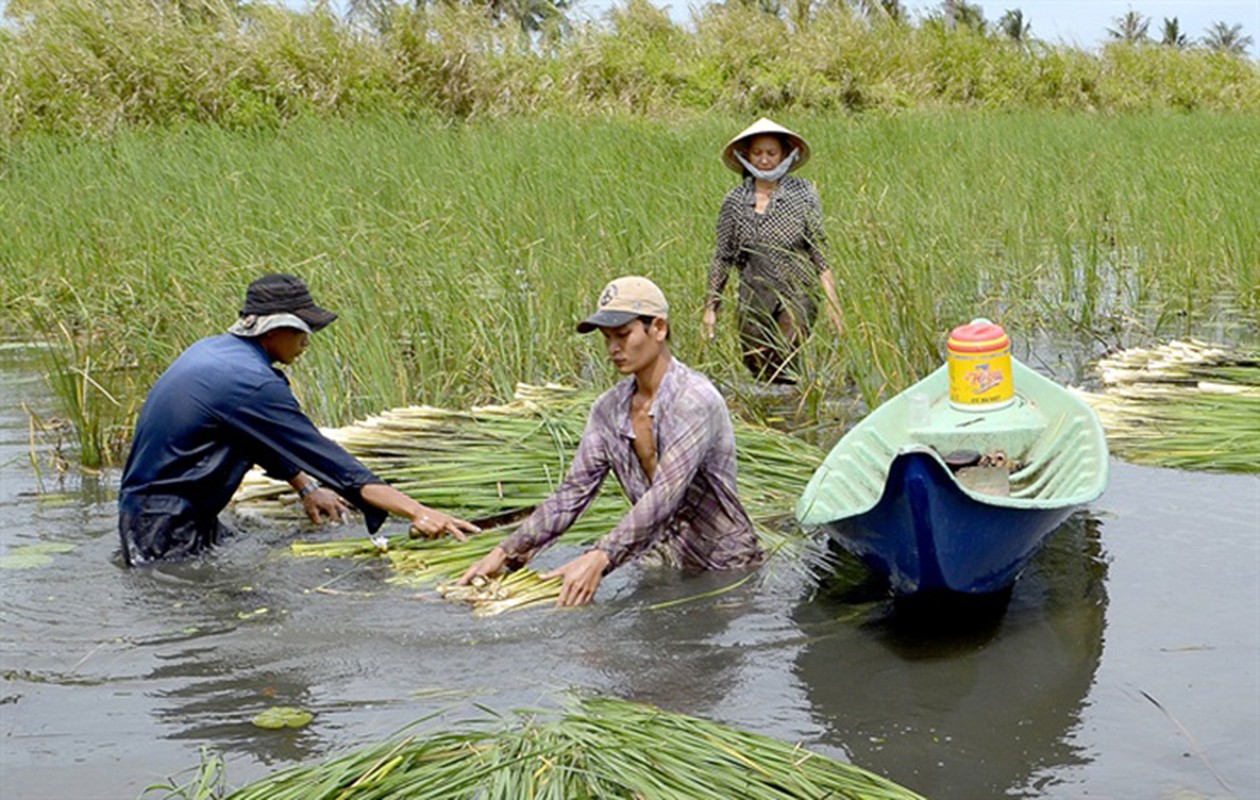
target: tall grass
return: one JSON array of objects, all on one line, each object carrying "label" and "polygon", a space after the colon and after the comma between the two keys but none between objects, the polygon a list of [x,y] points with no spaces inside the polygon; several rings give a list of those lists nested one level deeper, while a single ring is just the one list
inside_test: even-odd
[{"label": "tall grass", "polygon": [[[536,118],[456,123],[392,116],[230,132],[206,126],[159,132],[126,131],[105,140],[35,135],[0,150],[0,203],[7,225],[0,242],[0,293],[8,332],[31,333],[52,321],[76,335],[79,365],[91,356],[93,377],[120,402],[98,407],[123,429],[156,374],[193,340],[224,329],[235,317],[247,282],[268,270],[292,271],[308,278],[317,299],[342,314],[290,373],[305,405],[320,423],[336,424],[386,408],[420,401],[455,408],[509,398],[516,381],[604,385],[613,378],[597,338],[577,336],[572,327],[605,281],[626,272],[651,275],[672,300],[675,353],[730,386],[743,382],[731,314],[722,314],[717,342],[703,345],[697,328],[718,203],[735,179],[718,161],[717,149],[748,117],[685,120]],[[1088,350],[1212,328],[1228,340],[1254,336],[1260,312],[1260,163],[1253,157],[1260,121],[1246,115],[1143,115],[1100,117],[1056,113],[972,114],[941,112],[858,119],[842,115],[788,115],[780,119],[808,136],[816,155],[802,173],[819,188],[849,332],[840,340],[822,324],[805,350],[804,405],[854,388],[870,403],[898,390],[938,363],[945,335],[952,326],[982,313],[1005,323],[1021,345],[1042,329],[1070,334]]]},{"label": "tall grass", "polygon": [[1253,60],[1205,51],[1115,44],[1098,53],[1037,43],[1020,47],[1000,37],[928,21],[918,25],[868,21],[843,0],[821,0],[802,21],[784,22],[737,3],[700,5],[690,30],[644,0],[616,4],[601,24],[576,26],[569,35],[532,44],[516,27],[492,23],[482,12],[452,3],[422,4],[379,19],[378,33],[350,27],[322,9],[301,12],[268,1],[240,4],[211,0],[26,0],[11,3],[12,26],[0,29],[0,135],[31,131],[102,132],[132,125],[165,126],[207,121],[232,128],[267,127],[306,116],[433,112],[460,118],[545,112],[669,114],[687,110],[745,115],[760,112],[935,108],[1255,111],[1260,108],[1260,67]]}]

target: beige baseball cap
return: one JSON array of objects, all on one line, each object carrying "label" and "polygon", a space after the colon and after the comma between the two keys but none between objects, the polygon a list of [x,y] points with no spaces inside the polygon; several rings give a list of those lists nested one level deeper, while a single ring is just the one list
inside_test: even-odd
[{"label": "beige baseball cap", "polygon": [[599,297],[597,311],[577,325],[577,332],[584,334],[599,328],[615,328],[620,327],[642,316],[668,318],[668,304],[663,293],[652,281],[640,276],[626,276],[614,280],[605,286]]}]

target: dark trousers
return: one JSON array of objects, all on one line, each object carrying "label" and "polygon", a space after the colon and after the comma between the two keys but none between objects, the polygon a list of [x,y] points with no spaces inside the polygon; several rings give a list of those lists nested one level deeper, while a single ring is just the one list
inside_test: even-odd
[{"label": "dark trousers", "polygon": [[123,559],[129,567],[161,560],[180,560],[194,557],[233,533],[231,529],[221,523],[217,517],[197,517],[184,513],[170,513],[159,508],[152,508],[148,505],[138,513],[121,512],[119,516],[119,529]]},{"label": "dark trousers", "polygon": [[795,376],[791,366],[796,353],[808,338],[811,327],[817,315],[817,309],[811,298],[805,295],[795,298],[796,302],[786,302],[783,297],[772,303],[756,303],[741,307],[739,323],[740,342],[743,361],[755,379],[776,383],[795,383]]}]

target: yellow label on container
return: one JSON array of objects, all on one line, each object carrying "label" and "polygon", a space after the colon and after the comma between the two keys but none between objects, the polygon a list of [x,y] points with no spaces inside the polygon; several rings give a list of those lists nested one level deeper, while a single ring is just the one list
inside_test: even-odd
[{"label": "yellow label on container", "polygon": [[948,353],[951,405],[962,410],[985,410],[1002,407],[1013,401],[1014,395],[1010,351],[1008,346],[998,351],[983,353]]}]

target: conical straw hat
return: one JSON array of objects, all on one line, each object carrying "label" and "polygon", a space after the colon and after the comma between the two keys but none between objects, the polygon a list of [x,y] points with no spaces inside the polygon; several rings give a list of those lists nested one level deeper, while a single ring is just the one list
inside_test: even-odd
[{"label": "conical straw hat", "polygon": [[803,165],[810,157],[810,148],[807,142],[798,134],[767,118],[763,117],[738,134],[725,145],[722,151],[722,160],[730,169],[740,174],[744,174],[744,168],[735,156],[735,151],[738,145],[745,140],[760,134],[778,134],[787,138],[790,144],[790,149],[800,149],[800,156],[788,171],[794,171]]}]

